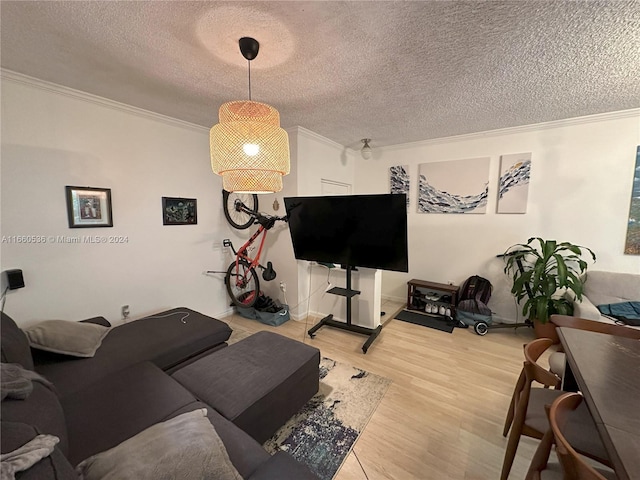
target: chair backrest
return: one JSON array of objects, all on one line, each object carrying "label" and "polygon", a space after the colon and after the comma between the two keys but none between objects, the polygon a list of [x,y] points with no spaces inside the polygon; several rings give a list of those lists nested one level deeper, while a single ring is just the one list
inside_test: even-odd
[{"label": "chair backrest", "polygon": [[549,411],[549,421],[555,439],[557,456],[562,466],[566,480],[607,480],[604,476],[599,473],[587,463],[581,457],[567,441],[564,433],[568,418],[572,411],[574,411],[582,401],[582,396],[578,393],[567,393],[559,397],[553,402]]},{"label": "chair backrest", "polygon": [[548,349],[553,344],[553,340],[546,338],[541,338],[532,341],[524,345],[524,353],[525,359],[523,369],[517,382],[513,395],[511,406],[513,410],[513,416],[517,416],[519,410],[521,415],[525,415],[530,396],[531,388],[533,381],[537,382],[547,387],[558,388],[561,382],[560,377],[538,365],[537,361],[544,351]]},{"label": "chair backrest", "polygon": [[534,381],[542,384],[548,387],[559,387],[561,380],[557,375],[540,366],[537,362],[543,352],[547,350],[554,343],[553,340],[546,338],[540,338],[530,342],[524,346],[524,354],[525,360],[524,365],[524,369],[529,385]]},{"label": "chair backrest", "polygon": [[541,338],[524,345],[524,353],[525,359],[523,369],[518,379],[511,401],[502,435],[506,435],[511,428],[505,454],[500,480],[504,480],[508,478],[518,445],[520,436],[524,435],[536,438],[542,438],[547,428],[533,427],[526,424],[527,412],[532,390],[533,381],[540,383],[546,387],[557,387],[560,383],[560,378],[537,364],[537,359],[553,344],[553,340],[546,338]]},{"label": "chair backrest", "polygon": [[562,315],[552,315],[550,319],[552,323],[559,327],[566,327],[601,333],[640,340],[640,329],[636,329],[621,325],[607,323],[570,316]]}]

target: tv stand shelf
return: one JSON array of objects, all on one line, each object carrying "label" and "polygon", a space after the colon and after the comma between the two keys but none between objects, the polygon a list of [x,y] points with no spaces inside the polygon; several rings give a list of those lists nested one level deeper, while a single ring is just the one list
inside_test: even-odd
[{"label": "tv stand shelf", "polygon": [[351,298],[361,293],[360,291],[348,289],[338,287],[334,287],[327,291],[327,293],[335,295],[342,296],[349,298]]},{"label": "tv stand shelf", "polygon": [[335,295],[346,297],[346,323],[334,320],[332,313],[322,319],[307,332],[311,338],[315,338],[315,332],[324,326],[332,327],[368,336],[369,337],[361,348],[366,355],[368,349],[380,333],[382,328],[381,325],[374,329],[372,329],[352,324],[352,307],[351,302],[353,297],[360,294],[362,292],[351,289],[351,275],[352,267],[346,265],[346,288],[334,287],[327,291],[327,293]]}]

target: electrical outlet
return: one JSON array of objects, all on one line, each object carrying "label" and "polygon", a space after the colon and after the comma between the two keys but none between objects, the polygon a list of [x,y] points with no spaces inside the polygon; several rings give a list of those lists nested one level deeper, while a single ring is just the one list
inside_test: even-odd
[{"label": "electrical outlet", "polygon": [[280,283],[280,289],[283,293],[286,292],[286,283],[282,281]]},{"label": "electrical outlet", "polygon": [[121,307],[122,318],[126,320],[129,317],[130,313],[129,305],[125,305]]}]

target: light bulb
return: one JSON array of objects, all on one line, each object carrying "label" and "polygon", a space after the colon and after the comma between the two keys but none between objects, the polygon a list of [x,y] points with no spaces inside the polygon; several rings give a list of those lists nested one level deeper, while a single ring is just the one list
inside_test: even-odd
[{"label": "light bulb", "polygon": [[259,145],[250,143],[247,143],[243,145],[243,152],[249,156],[254,156],[258,154],[260,149]]}]

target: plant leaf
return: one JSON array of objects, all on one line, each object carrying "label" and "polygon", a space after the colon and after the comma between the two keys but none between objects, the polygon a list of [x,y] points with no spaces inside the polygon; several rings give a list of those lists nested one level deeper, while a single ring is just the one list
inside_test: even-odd
[{"label": "plant leaf", "polygon": [[556,260],[557,274],[558,279],[557,282],[559,288],[566,287],[567,281],[567,267],[565,262],[562,256],[556,253],[554,256]]}]

